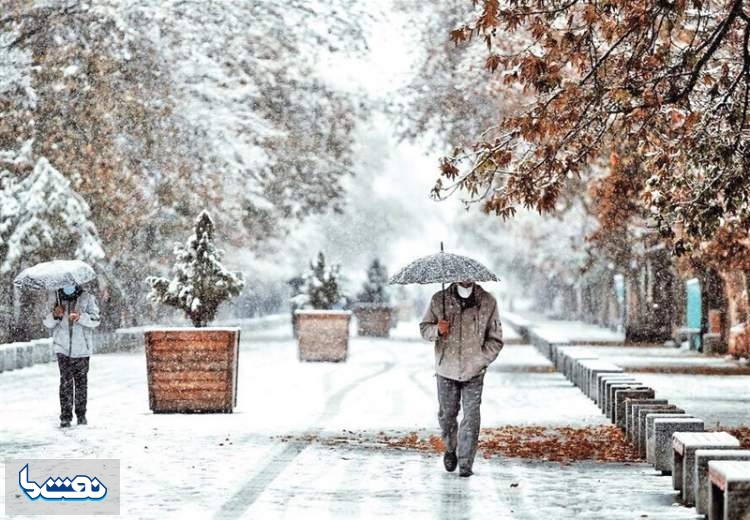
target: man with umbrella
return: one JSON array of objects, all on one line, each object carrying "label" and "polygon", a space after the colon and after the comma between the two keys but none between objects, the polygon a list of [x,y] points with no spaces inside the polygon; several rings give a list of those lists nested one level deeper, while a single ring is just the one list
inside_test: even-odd
[{"label": "man with umbrella", "polygon": [[[391,279],[391,283],[451,283],[435,294],[419,327],[424,339],[435,343],[435,365],[439,407],[438,418],[446,451],[443,458],[445,469],[451,473],[459,466],[459,476],[471,477],[480,429],[480,408],[484,377],[487,366],[495,360],[503,346],[502,331],[496,299],[475,281],[497,281],[496,276],[478,262],[466,257],[442,252],[414,261]],[[463,418],[459,427],[456,419],[463,403]]]},{"label": "man with umbrella", "polygon": [[74,407],[78,425],[87,425],[86,413],[87,401],[87,377],[89,366],[89,359],[93,352],[93,329],[99,326],[100,316],[96,297],[83,289],[83,284],[94,279],[96,275],[91,267],[81,261],[57,261],[41,263],[24,271],[14,280],[17,286],[33,289],[50,291],[42,324],[52,331],[54,348],[56,353],[60,375],[59,393],[61,409],[60,425],[63,429],[71,425]]}]

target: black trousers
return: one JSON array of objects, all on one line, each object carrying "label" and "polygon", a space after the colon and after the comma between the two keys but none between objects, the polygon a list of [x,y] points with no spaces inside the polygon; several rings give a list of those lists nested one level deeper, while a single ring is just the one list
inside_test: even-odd
[{"label": "black trousers", "polygon": [[87,401],[87,375],[89,368],[89,357],[73,358],[58,353],[57,357],[60,376],[60,382],[59,393],[61,409],[60,421],[71,421],[73,416],[73,407],[75,402],[75,413],[78,418],[84,417],[86,413]]}]

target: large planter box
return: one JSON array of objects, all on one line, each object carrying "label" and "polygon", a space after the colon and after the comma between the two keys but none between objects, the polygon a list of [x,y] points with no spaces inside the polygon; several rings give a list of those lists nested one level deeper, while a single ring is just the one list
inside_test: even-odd
[{"label": "large planter box", "polygon": [[239,328],[182,328],[178,329],[153,329],[145,332],[145,345],[150,409],[155,413],[181,413],[208,412],[231,413],[236,405],[237,390],[238,357],[240,333]]},{"label": "large planter box", "polygon": [[379,305],[357,304],[354,309],[354,314],[357,319],[358,325],[358,335],[363,336],[388,337],[393,319],[394,313],[392,308],[387,306]]},{"label": "large planter box", "polygon": [[351,311],[346,311],[296,310],[299,357],[300,361],[346,361],[348,350],[349,326],[351,319]]}]

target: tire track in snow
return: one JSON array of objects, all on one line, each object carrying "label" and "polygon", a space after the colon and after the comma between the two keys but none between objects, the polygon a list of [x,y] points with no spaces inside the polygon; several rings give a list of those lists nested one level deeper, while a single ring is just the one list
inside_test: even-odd
[{"label": "tire track in snow", "polygon": [[[289,442],[286,446],[278,451],[261,470],[255,473],[230,499],[225,502],[214,516],[218,520],[240,518],[265,490],[310,444],[302,442]],[[322,425],[307,430],[302,435],[303,437],[319,435],[323,430],[322,423],[336,416],[339,412],[344,399],[357,387],[370,380],[378,377],[393,369],[396,365],[393,360],[384,363],[379,370],[363,378],[348,384],[339,390],[329,399],[323,412],[314,423]]]}]

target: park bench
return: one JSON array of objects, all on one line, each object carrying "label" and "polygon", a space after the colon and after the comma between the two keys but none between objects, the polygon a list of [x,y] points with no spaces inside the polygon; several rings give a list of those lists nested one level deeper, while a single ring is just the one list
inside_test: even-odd
[{"label": "park bench", "polygon": [[634,429],[635,425],[634,416],[637,416],[637,410],[642,406],[669,406],[668,400],[663,399],[648,398],[646,399],[627,399],[625,405],[625,431],[626,437],[630,442],[634,444]]},{"label": "park bench", "polygon": [[676,334],[677,338],[680,343],[687,341],[692,346],[695,337],[702,335],[702,330],[699,328],[682,327],[677,329]]},{"label": "park bench", "polygon": [[750,450],[726,449],[698,449],[695,453],[695,473],[694,482],[695,506],[698,513],[702,515],[707,515],[709,508],[709,493],[710,483],[708,473],[708,463],[713,460],[750,460]]},{"label": "park bench", "polygon": [[628,401],[635,400],[653,399],[655,396],[655,392],[653,389],[646,387],[647,388],[635,389],[631,389],[619,390],[615,392],[614,403],[614,415],[613,420],[614,424],[624,430],[626,426],[626,408]]},{"label": "park bench", "polygon": [[708,462],[710,487],[709,492],[709,507],[708,520],[746,520],[750,515],[750,461],[721,460]]},{"label": "park bench", "polygon": [[[662,474],[669,474],[673,471],[672,464],[672,438],[675,433],[680,432],[704,432],[704,423],[702,419],[691,417],[667,417],[663,416],[652,417],[647,415],[647,461],[653,464],[656,470],[662,472]],[[649,424],[651,424],[650,430],[648,430]]]},{"label": "park bench", "polygon": [[680,490],[683,503],[689,507],[695,504],[695,452],[699,449],[737,449],[740,445],[738,439],[726,432],[678,432],[673,435],[672,442],[673,453],[672,474],[673,486],[675,490]]}]

